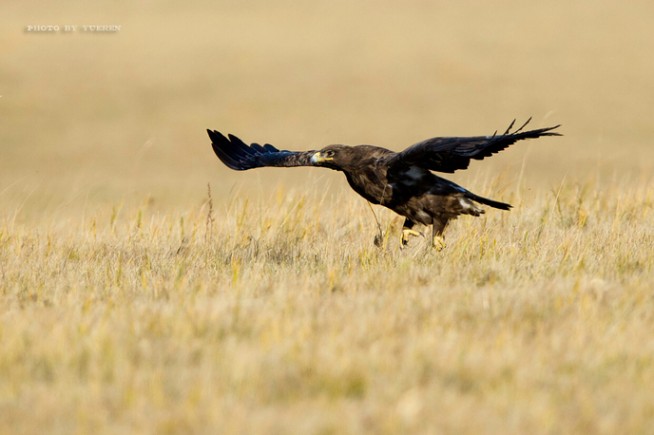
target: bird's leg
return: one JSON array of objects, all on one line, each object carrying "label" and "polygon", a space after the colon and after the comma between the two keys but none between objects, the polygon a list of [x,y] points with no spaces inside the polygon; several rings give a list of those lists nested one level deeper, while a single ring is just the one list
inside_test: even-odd
[{"label": "bird's leg", "polygon": [[415,224],[416,223],[406,217],[403,225],[400,243],[401,241],[400,248],[404,247],[408,244],[409,236],[421,236],[422,234],[412,229]]},{"label": "bird's leg", "polygon": [[438,221],[434,220],[432,224],[432,247],[438,251],[443,250],[446,246],[446,244],[443,235],[444,230],[447,224],[447,221]]}]

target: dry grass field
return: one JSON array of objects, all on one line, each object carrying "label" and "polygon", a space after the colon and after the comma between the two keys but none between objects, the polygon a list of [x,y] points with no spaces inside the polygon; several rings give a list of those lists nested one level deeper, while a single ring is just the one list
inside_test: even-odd
[{"label": "dry grass field", "polygon": [[[654,4],[645,1],[547,2],[336,2],[94,2],[48,6],[15,2],[4,6],[0,24],[0,380],[0,433],[206,433],[277,434],[381,433],[654,433],[654,125],[650,117],[654,101],[654,33],[651,29]],[[420,239],[403,252],[398,249],[400,218],[384,208],[373,208],[384,232],[384,247],[372,244],[377,228],[367,204],[349,189],[341,174],[313,168],[232,172],[211,153],[206,127],[291,149],[314,149],[330,143],[372,143],[398,150],[432,135],[485,135],[533,115],[535,128],[561,123],[565,137],[523,142],[450,178],[478,193],[516,206],[510,213],[491,209],[481,218],[461,217],[447,229],[448,248],[435,253]],[[29,25],[77,25],[74,32],[31,32]],[[118,32],[84,32],[82,25],[120,25]]]}]

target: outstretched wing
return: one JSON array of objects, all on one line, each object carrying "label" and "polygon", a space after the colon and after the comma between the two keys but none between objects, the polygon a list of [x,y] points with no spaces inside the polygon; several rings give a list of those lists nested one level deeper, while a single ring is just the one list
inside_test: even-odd
[{"label": "outstretched wing", "polygon": [[491,136],[467,137],[440,137],[428,139],[418,143],[393,156],[388,162],[390,172],[402,170],[412,166],[440,172],[451,173],[468,167],[471,159],[481,160],[508,147],[519,140],[537,138],[543,136],[560,136],[561,134],[552,131],[561,125],[527,131],[522,131],[532,118],[530,118],[519,128],[511,133],[515,120],[512,122],[504,134],[497,135],[497,132]]},{"label": "outstretched wing", "polygon": [[212,141],[212,146],[215,153],[222,162],[231,169],[238,170],[244,170],[261,167],[282,167],[313,166],[310,160],[315,151],[297,152],[284,150],[280,150],[270,144],[260,145],[256,143],[249,145],[245,144],[242,140],[237,137],[230,134],[227,138],[217,131],[207,130],[208,134]]}]

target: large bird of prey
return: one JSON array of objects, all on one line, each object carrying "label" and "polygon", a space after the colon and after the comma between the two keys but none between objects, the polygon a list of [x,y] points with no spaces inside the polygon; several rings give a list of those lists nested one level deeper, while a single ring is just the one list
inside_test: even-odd
[{"label": "large bird of prey", "polygon": [[515,120],[503,134],[472,137],[436,137],[414,144],[399,153],[374,145],[330,145],[318,150],[296,152],[278,149],[270,144],[261,145],[254,143],[248,145],[237,137],[230,134],[226,137],[217,131],[208,130],[214,152],[225,165],[234,170],[246,170],[261,167],[285,167],[308,166],[324,167],[343,172],[352,189],[371,203],[384,206],[405,217],[401,238],[401,247],[407,244],[410,235],[419,235],[413,228],[416,223],[427,226],[432,225],[432,244],[438,251],[445,247],[443,232],[449,221],[463,214],[478,216],[485,211],[477,205],[482,204],[502,210],[509,210],[511,205],[479,196],[450,181],[435,175],[432,171],[450,173],[468,168],[471,159],[482,160],[520,140],[538,138],[542,136],[561,136],[554,130],[560,126],[523,131],[531,118],[518,129],[512,131]]}]

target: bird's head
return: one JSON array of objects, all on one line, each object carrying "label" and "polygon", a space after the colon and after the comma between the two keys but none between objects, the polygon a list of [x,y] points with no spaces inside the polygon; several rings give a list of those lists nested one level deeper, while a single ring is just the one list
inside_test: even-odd
[{"label": "bird's head", "polygon": [[352,148],[344,145],[330,145],[318,151],[312,155],[310,160],[313,165],[325,167],[337,170],[342,170],[347,167],[352,158],[351,159]]}]

